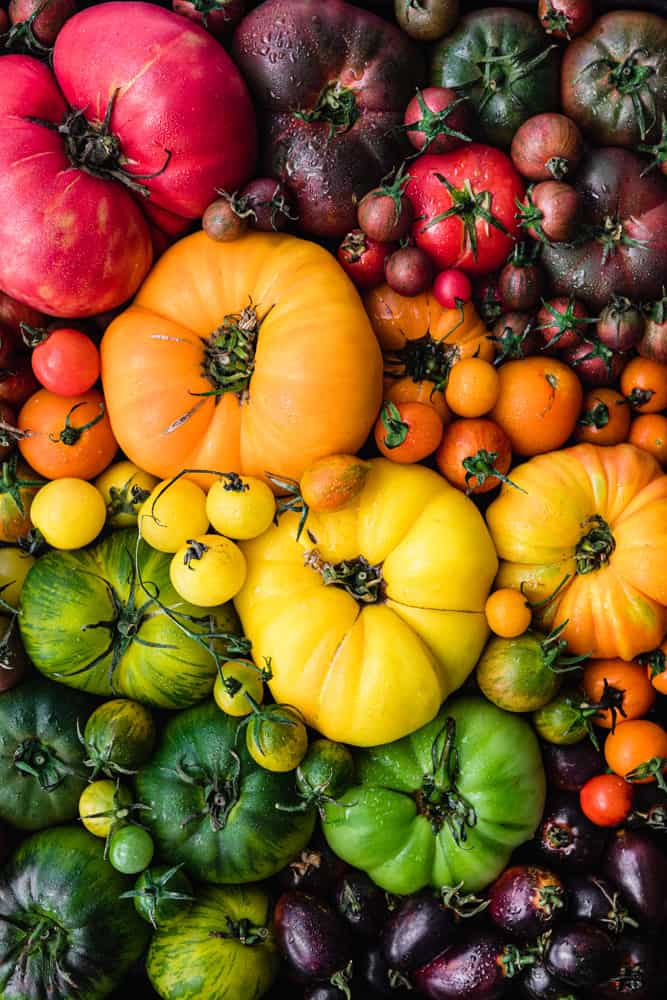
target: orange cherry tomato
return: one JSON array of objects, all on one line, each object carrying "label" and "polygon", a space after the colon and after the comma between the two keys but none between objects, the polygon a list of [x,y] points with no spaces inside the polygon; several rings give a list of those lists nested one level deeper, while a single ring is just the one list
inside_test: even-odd
[{"label": "orange cherry tomato", "polygon": [[442,439],[443,421],[433,407],[422,403],[404,403],[396,404],[390,401],[384,401],[380,415],[376,423],[374,434],[377,447],[384,456],[398,463],[406,464],[418,462],[434,452]]},{"label": "orange cherry tomato", "polygon": [[433,406],[445,425],[451,421],[451,414],[446,402],[444,391],[438,388],[434,382],[428,380],[414,381],[409,375],[396,380],[390,379],[385,380],[384,399],[397,404],[411,402],[415,402]]},{"label": "orange cherry tomato", "polygon": [[580,802],[581,810],[590,821],[601,827],[610,827],[617,826],[624,822],[632,810],[634,791],[632,784],[615,774],[600,774],[589,779],[580,790]]},{"label": "orange cherry tomato", "polygon": [[632,422],[629,433],[628,440],[632,443],[653,455],[663,468],[667,468],[667,416],[660,414],[641,414]]},{"label": "orange cherry tomato", "polygon": [[643,718],[655,702],[656,694],[644,667],[639,664],[618,659],[590,660],[584,668],[582,683],[583,689],[590,702],[608,704],[610,707],[600,711],[592,718],[596,725],[609,730],[623,721]]},{"label": "orange cherry tomato", "polygon": [[583,412],[577,423],[575,439],[580,442],[587,442],[600,445],[614,445],[626,441],[630,427],[631,417],[631,408],[624,396],[615,390],[607,388],[600,388],[589,391],[584,398]]},{"label": "orange cherry tomato", "polygon": [[451,484],[468,493],[478,494],[493,490],[501,481],[505,481],[511,464],[512,452],[508,437],[495,422],[483,418],[456,420],[445,430],[435,458],[440,471]]},{"label": "orange cherry tomato", "polygon": [[513,638],[523,634],[529,627],[531,623],[531,610],[524,596],[519,590],[512,588],[500,588],[492,593],[487,600],[485,606],[485,614],[489,627],[494,634],[504,638]]},{"label": "orange cherry tomato", "polygon": [[657,780],[664,784],[663,774],[667,766],[667,732],[659,724],[643,719],[623,722],[607,736],[604,747],[604,753],[607,763],[612,771],[627,780],[642,784]]},{"label": "orange cherry tomato", "polygon": [[661,646],[638,657],[638,662],[646,668],[647,674],[654,688],[661,694],[667,694],[667,638]]},{"label": "orange cherry tomato", "polygon": [[620,381],[621,391],[630,401],[635,410],[645,414],[658,413],[667,407],[667,364],[638,356],[629,361],[621,373]]},{"label": "orange cherry tomato", "polygon": [[95,389],[74,397],[62,397],[43,389],[35,393],[24,405],[19,414],[17,427],[25,434],[17,443],[23,458],[41,475],[49,479],[68,477],[89,480],[99,475],[112,461],[118,448],[106,410],[102,394]]},{"label": "orange cherry tomato", "polygon": [[470,357],[460,361],[452,367],[445,392],[445,399],[452,412],[462,417],[474,418],[484,416],[495,406],[500,390],[500,380],[497,369],[489,362],[479,357]]}]

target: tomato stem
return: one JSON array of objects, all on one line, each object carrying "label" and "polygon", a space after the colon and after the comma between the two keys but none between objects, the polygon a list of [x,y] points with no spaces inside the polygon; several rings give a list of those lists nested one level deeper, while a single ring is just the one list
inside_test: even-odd
[{"label": "tomato stem", "polygon": [[436,391],[444,391],[447,385],[451,368],[460,358],[461,352],[459,346],[447,344],[446,340],[463,322],[459,321],[442,339],[434,339],[428,331],[421,337],[407,340],[403,347],[389,353],[385,357],[387,368],[385,374],[392,378],[410,377],[415,383],[426,381],[433,382]]},{"label": "tomato stem", "polygon": [[38,6],[28,18],[12,25],[6,33],[0,36],[0,43],[2,47],[11,51],[25,52],[43,58],[52,52],[52,47],[45,45],[39,41],[34,31],[34,23],[41,13],[48,7],[52,0],[43,0],[42,4]]},{"label": "tomato stem", "polygon": [[608,563],[616,547],[615,539],[607,522],[599,515],[595,514],[583,521],[582,528],[591,525],[589,530],[582,536],[575,549],[575,561],[577,573],[586,574],[597,570]]},{"label": "tomato stem", "polygon": [[249,386],[255,366],[255,355],[260,328],[265,316],[260,319],[254,306],[251,301],[240,313],[226,315],[221,324],[204,342],[204,356],[202,364],[202,373],[214,387],[212,391],[204,393],[193,393],[193,395],[222,395],[228,392],[234,392],[242,403],[248,400]]},{"label": "tomato stem", "polygon": [[310,111],[300,110],[293,112],[294,117],[308,123],[319,121],[327,122],[329,126],[329,141],[336,135],[349,131],[357,120],[359,115],[354,92],[350,89],[341,84],[339,80],[334,80],[325,85],[318,98],[314,108]]},{"label": "tomato stem", "polygon": [[658,786],[663,792],[667,792],[667,784],[663,773],[667,767],[667,757],[653,757],[627,772],[624,776],[627,781],[638,781],[650,777],[654,778]]},{"label": "tomato stem", "polygon": [[667,160],[667,115],[663,112],[661,118],[661,135],[658,141],[652,145],[640,145],[637,147],[640,152],[646,153],[652,156],[652,160],[642,173],[642,177],[656,167],[661,167]]},{"label": "tomato stem", "polygon": [[175,874],[181,870],[183,862],[170,868],[158,877],[149,868],[144,874],[145,885],[141,888],[129,890],[120,895],[118,899],[132,899],[139,898],[145,901],[147,909],[149,920],[153,927],[157,929],[157,910],[160,903],[165,900],[182,901],[194,901],[194,897],[185,893],[175,891],[168,889],[168,885]]},{"label": "tomato stem", "polygon": [[382,563],[372,564],[361,555],[354,559],[333,563],[328,562],[322,558],[317,548],[313,548],[305,553],[304,558],[305,565],[319,572],[325,586],[332,585],[340,587],[356,599],[366,604],[377,603],[384,601],[384,582],[382,572]]},{"label": "tomato stem", "polygon": [[416,97],[421,116],[418,120],[407,125],[400,126],[400,131],[411,132],[416,131],[422,133],[426,138],[426,142],[414,155],[421,155],[427,152],[434,141],[440,136],[444,135],[458,139],[463,142],[472,142],[471,137],[448,126],[447,121],[455,108],[465,101],[470,99],[466,96],[459,97],[446,107],[439,111],[432,111],[425,102],[422,90],[417,89]]},{"label": "tomato stem", "polygon": [[408,436],[410,428],[409,424],[401,418],[400,412],[395,404],[390,401],[385,401],[382,406],[380,414],[381,421],[385,431],[384,443],[387,448],[391,450],[401,446],[406,440]]},{"label": "tomato stem", "polygon": [[72,446],[76,445],[84,433],[100,422],[103,418],[105,413],[105,406],[104,402],[99,402],[98,406],[99,412],[93,419],[83,425],[76,427],[72,426],[71,421],[72,416],[76,410],[85,405],[87,401],[82,401],[72,406],[65,419],[65,425],[58,435],[49,434],[49,439],[54,443],[60,442],[68,446]]},{"label": "tomato stem", "polygon": [[[527,492],[511,480],[505,475],[496,469],[495,464],[499,456],[498,452],[490,452],[481,448],[475,455],[464,458],[462,464],[465,471],[466,494],[470,494],[477,488],[481,487],[490,478],[496,478],[501,482],[516,489],[523,493]],[[471,485],[473,478],[475,483]]]},{"label": "tomato stem", "polygon": [[446,188],[452,203],[451,207],[445,211],[436,215],[422,228],[423,233],[440,222],[455,216],[460,217],[463,225],[464,233],[464,247],[469,247],[475,260],[478,254],[477,223],[480,218],[489,225],[493,226],[504,234],[509,235],[507,228],[491,211],[492,195],[490,191],[474,192],[469,177],[464,180],[462,188],[456,189],[443,174],[435,172],[435,176]]}]

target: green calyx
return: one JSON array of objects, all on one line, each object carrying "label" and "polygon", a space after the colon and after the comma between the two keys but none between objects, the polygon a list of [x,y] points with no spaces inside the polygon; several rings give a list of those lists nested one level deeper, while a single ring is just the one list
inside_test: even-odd
[{"label": "green calyx", "polygon": [[109,520],[124,514],[136,516],[140,507],[150,497],[150,491],[143,489],[136,484],[131,484],[131,479],[120,487],[111,486],[109,492],[109,501],[107,508]]},{"label": "green calyx", "polygon": [[72,407],[66,416],[63,429],[56,435],[49,435],[49,439],[54,443],[61,443],[68,446],[72,446],[78,443],[85,432],[93,427],[103,419],[105,412],[105,405],[103,401],[98,404],[98,413],[93,419],[82,425],[76,426],[72,426],[71,419],[74,412],[86,403],[84,402],[79,402]]},{"label": "green calyx", "polygon": [[582,575],[598,570],[608,563],[615,549],[616,545],[611,529],[607,523],[601,516],[596,514],[588,518],[583,522],[582,527],[588,529],[582,536],[575,549],[575,561],[577,573]]},{"label": "green calyx", "polygon": [[405,205],[405,191],[410,179],[405,173],[405,165],[403,162],[395,173],[393,179],[387,182],[383,182],[380,187],[369,193],[368,197],[376,198],[381,197],[388,197],[392,200],[394,207],[395,223],[399,222],[403,213]]},{"label": "green calyx", "polygon": [[227,915],[226,920],[226,929],[223,931],[210,931],[209,936],[215,938],[236,940],[242,945],[250,947],[266,940],[269,935],[269,931],[267,927],[262,925],[254,925],[246,918],[235,921]]},{"label": "green calyx", "polygon": [[576,315],[576,299],[571,295],[564,310],[557,308],[548,301],[542,300],[543,308],[551,315],[549,321],[537,327],[540,332],[548,330],[554,331],[544,345],[545,349],[556,346],[564,335],[572,332],[581,333],[581,328],[591,324],[597,323],[597,318]]},{"label": "green calyx", "polygon": [[52,48],[40,42],[35,33],[34,26],[37,19],[53,0],[44,0],[28,18],[10,26],[7,32],[0,36],[0,47],[12,52],[26,53],[38,57],[46,58],[52,53]]},{"label": "green calyx", "polygon": [[305,565],[317,571],[321,576],[324,584],[328,586],[337,586],[343,589],[357,600],[366,604],[381,603],[384,599],[384,582],[381,563],[371,564],[361,555],[354,559],[331,564],[322,558],[316,547],[306,553],[304,557]]},{"label": "green calyx", "polygon": [[535,185],[530,185],[526,192],[525,203],[515,197],[515,204],[518,210],[516,217],[521,227],[525,230],[533,232],[540,243],[550,243],[550,241],[544,232],[542,225],[544,215],[540,208],[533,202],[532,193]]},{"label": "green calyx", "polygon": [[160,904],[170,902],[194,902],[194,897],[189,894],[177,891],[168,887],[183,866],[181,863],[158,875],[149,869],[144,872],[140,878],[140,887],[120,894],[119,899],[140,899],[144,904],[149,921],[156,930],[158,926],[157,916]]},{"label": "green calyx", "polygon": [[604,884],[597,879],[593,879],[594,883],[600,891],[608,903],[610,908],[608,914],[601,920],[610,930],[613,934],[617,935],[624,931],[627,926],[634,928],[639,926],[637,922],[630,915],[628,911],[623,905],[620,898],[620,894],[616,890],[612,893],[608,892]]},{"label": "green calyx", "polygon": [[49,916],[30,912],[24,925],[16,928],[17,940],[14,953],[14,973],[22,978],[28,977],[29,966],[36,966],[44,980],[44,996],[61,997],[79,995],[81,987],[65,968],[67,954],[71,947],[67,930]]},{"label": "green calyx", "polygon": [[446,825],[456,844],[460,845],[466,842],[468,829],[476,826],[477,818],[475,809],[458,790],[457,783],[459,776],[459,760],[456,742],[456,721],[449,716],[432,743],[431,752],[431,771],[424,776],[421,788],[415,795],[418,813],[427,819],[436,834]]},{"label": "green calyx", "polygon": [[569,362],[572,367],[576,367],[585,362],[593,359],[600,358],[604,364],[608,375],[611,375],[613,371],[613,363],[615,355],[613,350],[605,345],[599,338],[594,338],[584,337],[586,343],[590,345],[590,351],[586,354],[574,359]]},{"label": "green calyx", "polygon": [[522,359],[526,357],[525,343],[533,331],[533,323],[531,318],[526,323],[522,331],[517,333],[511,326],[506,325],[500,335],[489,335],[489,339],[499,347],[493,364],[497,366],[508,360]]},{"label": "green calyx", "polygon": [[548,46],[534,57],[526,59],[525,54],[518,46],[512,52],[502,52],[496,47],[491,47],[487,56],[477,60],[477,65],[482,78],[479,82],[482,92],[478,111],[482,112],[491,99],[500,93],[511,92],[517,83],[522,79],[531,76],[540,65],[549,57],[551,52],[556,48],[556,44]]},{"label": "green calyx", "polygon": [[401,418],[400,412],[395,404],[390,401],[385,401],[382,406],[380,413],[380,418],[385,431],[384,442],[385,446],[389,449],[397,448],[405,442],[408,436],[410,428],[409,424]]},{"label": "green calyx", "polygon": [[198,764],[182,759],[176,767],[167,769],[185,784],[199,787],[202,792],[204,804],[202,809],[188,816],[179,825],[183,830],[193,822],[208,818],[212,831],[217,832],[225,829],[230,814],[240,797],[241,762],[237,753],[230,748],[227,761],[221,758],[216,761],[215,770],[209,770]]},{"label": "green calyx", "polygon": [[567,656],[567,643],[561,636],[569,622],[568,618],[549,633],[539,644],[542,666],[556,673],[564,673],[579,669],[584,661],[589,660],[589,654],[573,656]]},{"label": "green calyx", "polygon": [[475,455],[466,457],[462,462],[465,473],[466,493],[470,494],[473,490],[484,485],[489,478],[494,477],[503,483],[525,493],[523,489],[498,470],[495,465],[500,455],[496,452],[490,452],[481,448]]},{"label": "green calyx", "polygon": [[421,117],[416,121],[401,127],[404,132],[419,132],[423,134],[426,140],[422,148],[418,151],[418,155],[426,153],[434,141],[443,135],[458,139],[463,142],[472,142],[471,137],[457,130],[450,128],[447,123],[450,115],[461,103],[468,100],[467,96],[460,97],[445,108],[439,111],[432,111],[425,102],[422,91],[417,89],[416,96]]},{"label": "green calyx", "polygon": [[37,489],[45,485],[45,480],[37,479],[21,479],[17,473],[18,458],[13,454],[7,461],[3,462],[0,471],[0,494],[9,494],[22,516],[26,513],[21,491]]},{"label": "green calyx", "polygon": [[44,744],[37,737],[31,737],[23,740],[16,748],[13,755],[13,763],[15,768],[23,774],[35,778],[43,791],[50,792],[55,790],[69,775],[76,774],[76,770],[58,757],[57,753]]},{"label": "green calyx", "polygon": [[665,653],[661,648],[659,648],[641,655],[638,659],[638,663],[649,668],[651,678],[657,677],[664,673],[667,668],[667,657]]},{"label": "green calyx", "polygon": [[83,764],[92,770],[88,780],[94,781],[102,774],[109,778],[117,778],[121,776],[130,776],[137,773],[137,769],[128,769],[114,761],[113,757],[116,746],[116,739],[112,740],[101,750],[92,743],[86,740],[77,719],[77,735],[86,752],[86,757]]},{"label": "green calyx", "polygon": [[570,20],[565,12],[555,9],[552,3],[548,0],[546,9],[540,20],[546,34],[557,34],[571,41],[570,26]]},{"label": "green calyx", "polygon": [[628,246],[642,250],[648,249],[648,243],[627,236],[623,224],[617,217],[607,216],[602,225],[583,226],[583,233],[584,239],[591,238],[603,246],[602,265],[606,264],[611,256],[617,251],[620,246]]},{"label": "green calyx", "polygon": [[642,144],[637,147],[638,151],[645,153],[651,156],[652,160],[642,173],[643,176],[656,167],[661,167],[667,160],[667,117],[663,111],[661,118],[661,135],[657,142],[651,145]]},{"label": "green calyx", "polygon": [[644,762],[624,775],[625,779],[631,782],[651,778],[655,780],[658,786],[663,792],[667,792],[667,784],[664,773],[667,768],[667,757],[655,757]]},{"label": "green calyx", "polygon": [[603,429],[609,423],[610,415],[608,405],[599,399],[591,409],[587,410],[581,418],[576,422],[581,426],[589,426],[599,430]]},{"label": "green calyx", "polygon": [[[451,368],[460,358],[461,352],[458,346],[449,344],[444,340],[434,339],[428,331],[421,337],[408,340],[403,347],[386,355],[385,359],[387,367],[385,371],[385,376],[396,379],[409,376],[415,383],[427,381],[434,383],[434,391],[444,391],[447,385]],[[464,308],[460,307],[461,318],[448,334],[449,337],[464,322]]]},{"label": "green calyx", "polygon": [[222,395],[228,392],[235,393],[242,401],[247,399],[250,383],[255,366],[255,356],[261,321],[254,306],[251,303],[239,313],[226,315],[221,324],[204,342],[204,356],[202,364],[202,372],[214,387],[212,391],[201,395]]},{"label": "green calyx", "polygon": [[436,215],[422,228],[423,233],[439,223],[453,217],[458,217],[462,221],[464,233],[464,246],[470,249],[476,260],[478,251],[477,224],[480,219],[505,234],[509,235],[507,228],[491,211],[492,195],[490,191],[474,192],[470,179],[466,178],[461,188],[455,188],[448,179],[436,171],[435,176],[446,188],[452,203],[451,207],[445,211]]},{"label": "green calyx", "polygon": [[[631,97],[632,103],[640,133],[643,140],[656,124],[657,116],[654,94],[648,85],[649,79],[655,75],[655,69],[651,66],[643,64],[638,61],[638,55],[649,56],[649,51],[642,47],[634,50],[622,61],[612,66],[609,75],[610,82],[619,93]],[[650,116],[647,122],[646,110]],[[641,99],[643,94],[645,103]]]},{"label": "green calyx", "polygon": [[336,80],[328,83],[322,90],[314,107],[311,111],[295,111],[293,116],[307,123],[321,121],[327,123],[329,127],[329,139],[350,130],[359,116],[354,92]]}]

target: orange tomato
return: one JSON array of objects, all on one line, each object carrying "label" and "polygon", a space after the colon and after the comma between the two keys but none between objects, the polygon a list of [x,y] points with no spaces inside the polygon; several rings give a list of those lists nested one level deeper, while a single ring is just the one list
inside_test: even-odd
[{"label": "orange tomato", "polygon": [[654,688],[661,694],[667,694],[667,638],[659,647],[638,657],[638,662],[646,668],[647,674]]},{"label": "orange tomato", "polygon": [[531,357],[508,362],[499,368],[500,390],[499,397],[489,416],[507,433],[513,452],[522,456],[531,456],[554,450],[562,446],[572,434],[582,407],[583,391],[578,376],[566,365],[557,359],[544,357]]},{"label": "orange tomato", "polygon": [[484,418],[456,420],[446,429],[435,457],[439,469],[451,484],[468,493],[479,494],[492,490],[502,481],[506,481],[506,474],[511,466],[512,452],[508,437],[500,427],[492,421]]},{"label": "orange tomato", "polygon": [[531,623],[531,609],[521,591],[511,588],[500,588],[492,593],[487,600],[485,606],[485,614],[489,627],[494,634],[504,638],[512,638],[522,635],[529,627]]},{"label": "orange tomato", "polygon": [[480,357],[462,359],[452,367],[445,393],[445,399],[453,413],[459,416],[473,418],[483,416],[491,410],[497,401],[500,389],[500,381],[498,372],[492,364]]},{"label": "orange tomato", "polygon": [[320,512],[338,510],[350,503],[362,490],[371,467],[369,464],[356,456],[344,455],[333,455],[317,460],[305,470],[299,484],[303,500],[311,511]]},{"label": "orange tomato", "polygon": [[631,401],[634,409],[646,414],[658,413],[667,407],[667,364],[638,356],[629,361],[621,373],[620,384],[622,393]]},{"label": "orange tomato", "polygon": [[62,397],[43,389],[29,398],[18,415],[18,428],[26,434],[17,442],[23,458],[41,475],[51,479],[67,477],[89,480],[103,472],[113,459],[118,449],[106,409],[102,394],[94,389],[75,397]]},{"label": "orange tomato", "polygon": [[396,403],[415,402],[433,406],[444,424],[448,424],[451,420],[451,414],[445,399],[445,394],[443,390],[438,388],[434,382],[427,380],[415,380],[411,377],[407,376],[394,380],[385,378],[385,390],[384,399]]},{"label": "orange tomato", "polygon": [[627,440],[631,419],[631,409],[625,397],[614,389],[606,388],[599,388],[590,391],[585,395],[582,415],[576,423],[575,440],[600,445],[615,445]]},{"label": "orange tomato", "polygon": [[663,782],[663,773],[667,767],[667,733],[662,726],[647,720],[631,720],[618,725],[614,731],[608,734],[604,747],[604,753],[607,763],[612,771],[627,780],[642,784],[657,780]]},{"label": "orange tomato", "polygon": [[374,435],[377,446],[382,454],[393,461],[404,464],[419,462],[424,458],[433,453],[438,446],[442,437],[443,423],[433,406],[417,403],[407,403],[395,404],[387,400],[382,407],[380,416],[376,422]]},{"label": "orange tomato", "polygon": [[650,709],[655,702],[656,694],[644,667],[637,663],[627,662],[619,659],[590,660],[584,669],[582,685],[588,700],[594,704],[602,703],[610,706],[598,712],[593,719],[596,725],[609,730],[624,721],[642,718]]},{"label": "orange tomato", "polygon": [[667,467],[667,416],[652,413],[638,415],[631,425],[628,440],[632,443],[650,453],[660,463],[663,468]]}]

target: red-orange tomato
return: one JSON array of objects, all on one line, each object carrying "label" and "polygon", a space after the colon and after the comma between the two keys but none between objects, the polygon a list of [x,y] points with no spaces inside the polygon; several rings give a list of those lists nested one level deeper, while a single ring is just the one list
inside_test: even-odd
[{"label": "red-orange tomato", "polygon": [[595,724],[603,728],[609,729],[625,720],[641,719],[655,703],[656,693],[647,676],[645,668],[638,663],[628,662],[618,659],[590,660],[584,669],[582,685],[589,702],[608,704],[609,708],[600,711],[594,717]]},{"label": "red-orange tomato", "polygon": [[438,388],[434,382],[427,380],[415,381],[410,375],[397,379],[385,378],[384,399],[396,403],[415,402],[433,406],[445,426],[451,421],[451,414],[445,399],[444,391]]},{"label": "red-orange tomato", "polygon": [[385,400],[375,427],[375,440],[378,448],[383,455],[393,461],[404,464],[419,462],[435,451],[442,437],[443,421],[433,407],[422,403],[394,403]]},{"label": "red-orange tomato", "polygon": [[667,638],[661,646],[639,657],[639,661],[646,669],[647,675],[653,686],[659,693],[667,695]]},{"label": "red-orange tomato", "polygon": [[629,442],[649,452],[659,463],[663,468],[667,468],[667,415],[653,414],[641,414],[635,418],[631,425],[628,438]]},{"label": "red-orange tomato", "polygon": [[644,414],[658,413],[667,407],[667,365],[655,360],[637,356],[629,361],[622,372],[620,380],[621,391],[631,402],[635,410]]},{"label": "red-orange tomato", "polygon": [[39,474],[49,479],[69,477],[89,480],[97,476],[110,464],[116,453],[118,446],[112,431],[102,394],[94,389],[75,397],[62,397],[43,389],[32,395],[19,412],[18,427],[25,435],[17,442],[22,456]]},{"label": "red-orange tomato", "polygon": [[646,720],[632,720],[619,724],[614,731],[609,733],[605,742],[604,751],[605,758],[611,770],[618,775],[633,782],[643,784],[655,781],[657,772],[664,772],[667,768],[667,732],[659,724]]},{"label": "red-orange tomato", "polygon": [[631,784],[615,774],[601,774],[595,776],[587,781],[580,791],[580,800],[581,810],[590,821],[601,827],[610,827],[617,826],[624,822],[632,810],[634,791]]},{"label": "red-orange tomato", "polygon": [[578,441],[601,445],[614,445],[627,441],[631,418],[631,407],[621,393],[609,388],[598,388],[588,392],[584,399],[583,412],[577,423],[575,438]]},{"label": "red-orange tomato", "polygon": [[451,484],[464,491],[475,494],[487,492],[495,488],[506,475],[511,465],[512,453],[509,438],[497,424],[487,418],[456,420],[446,429],[435,457],[439,469]]}]

